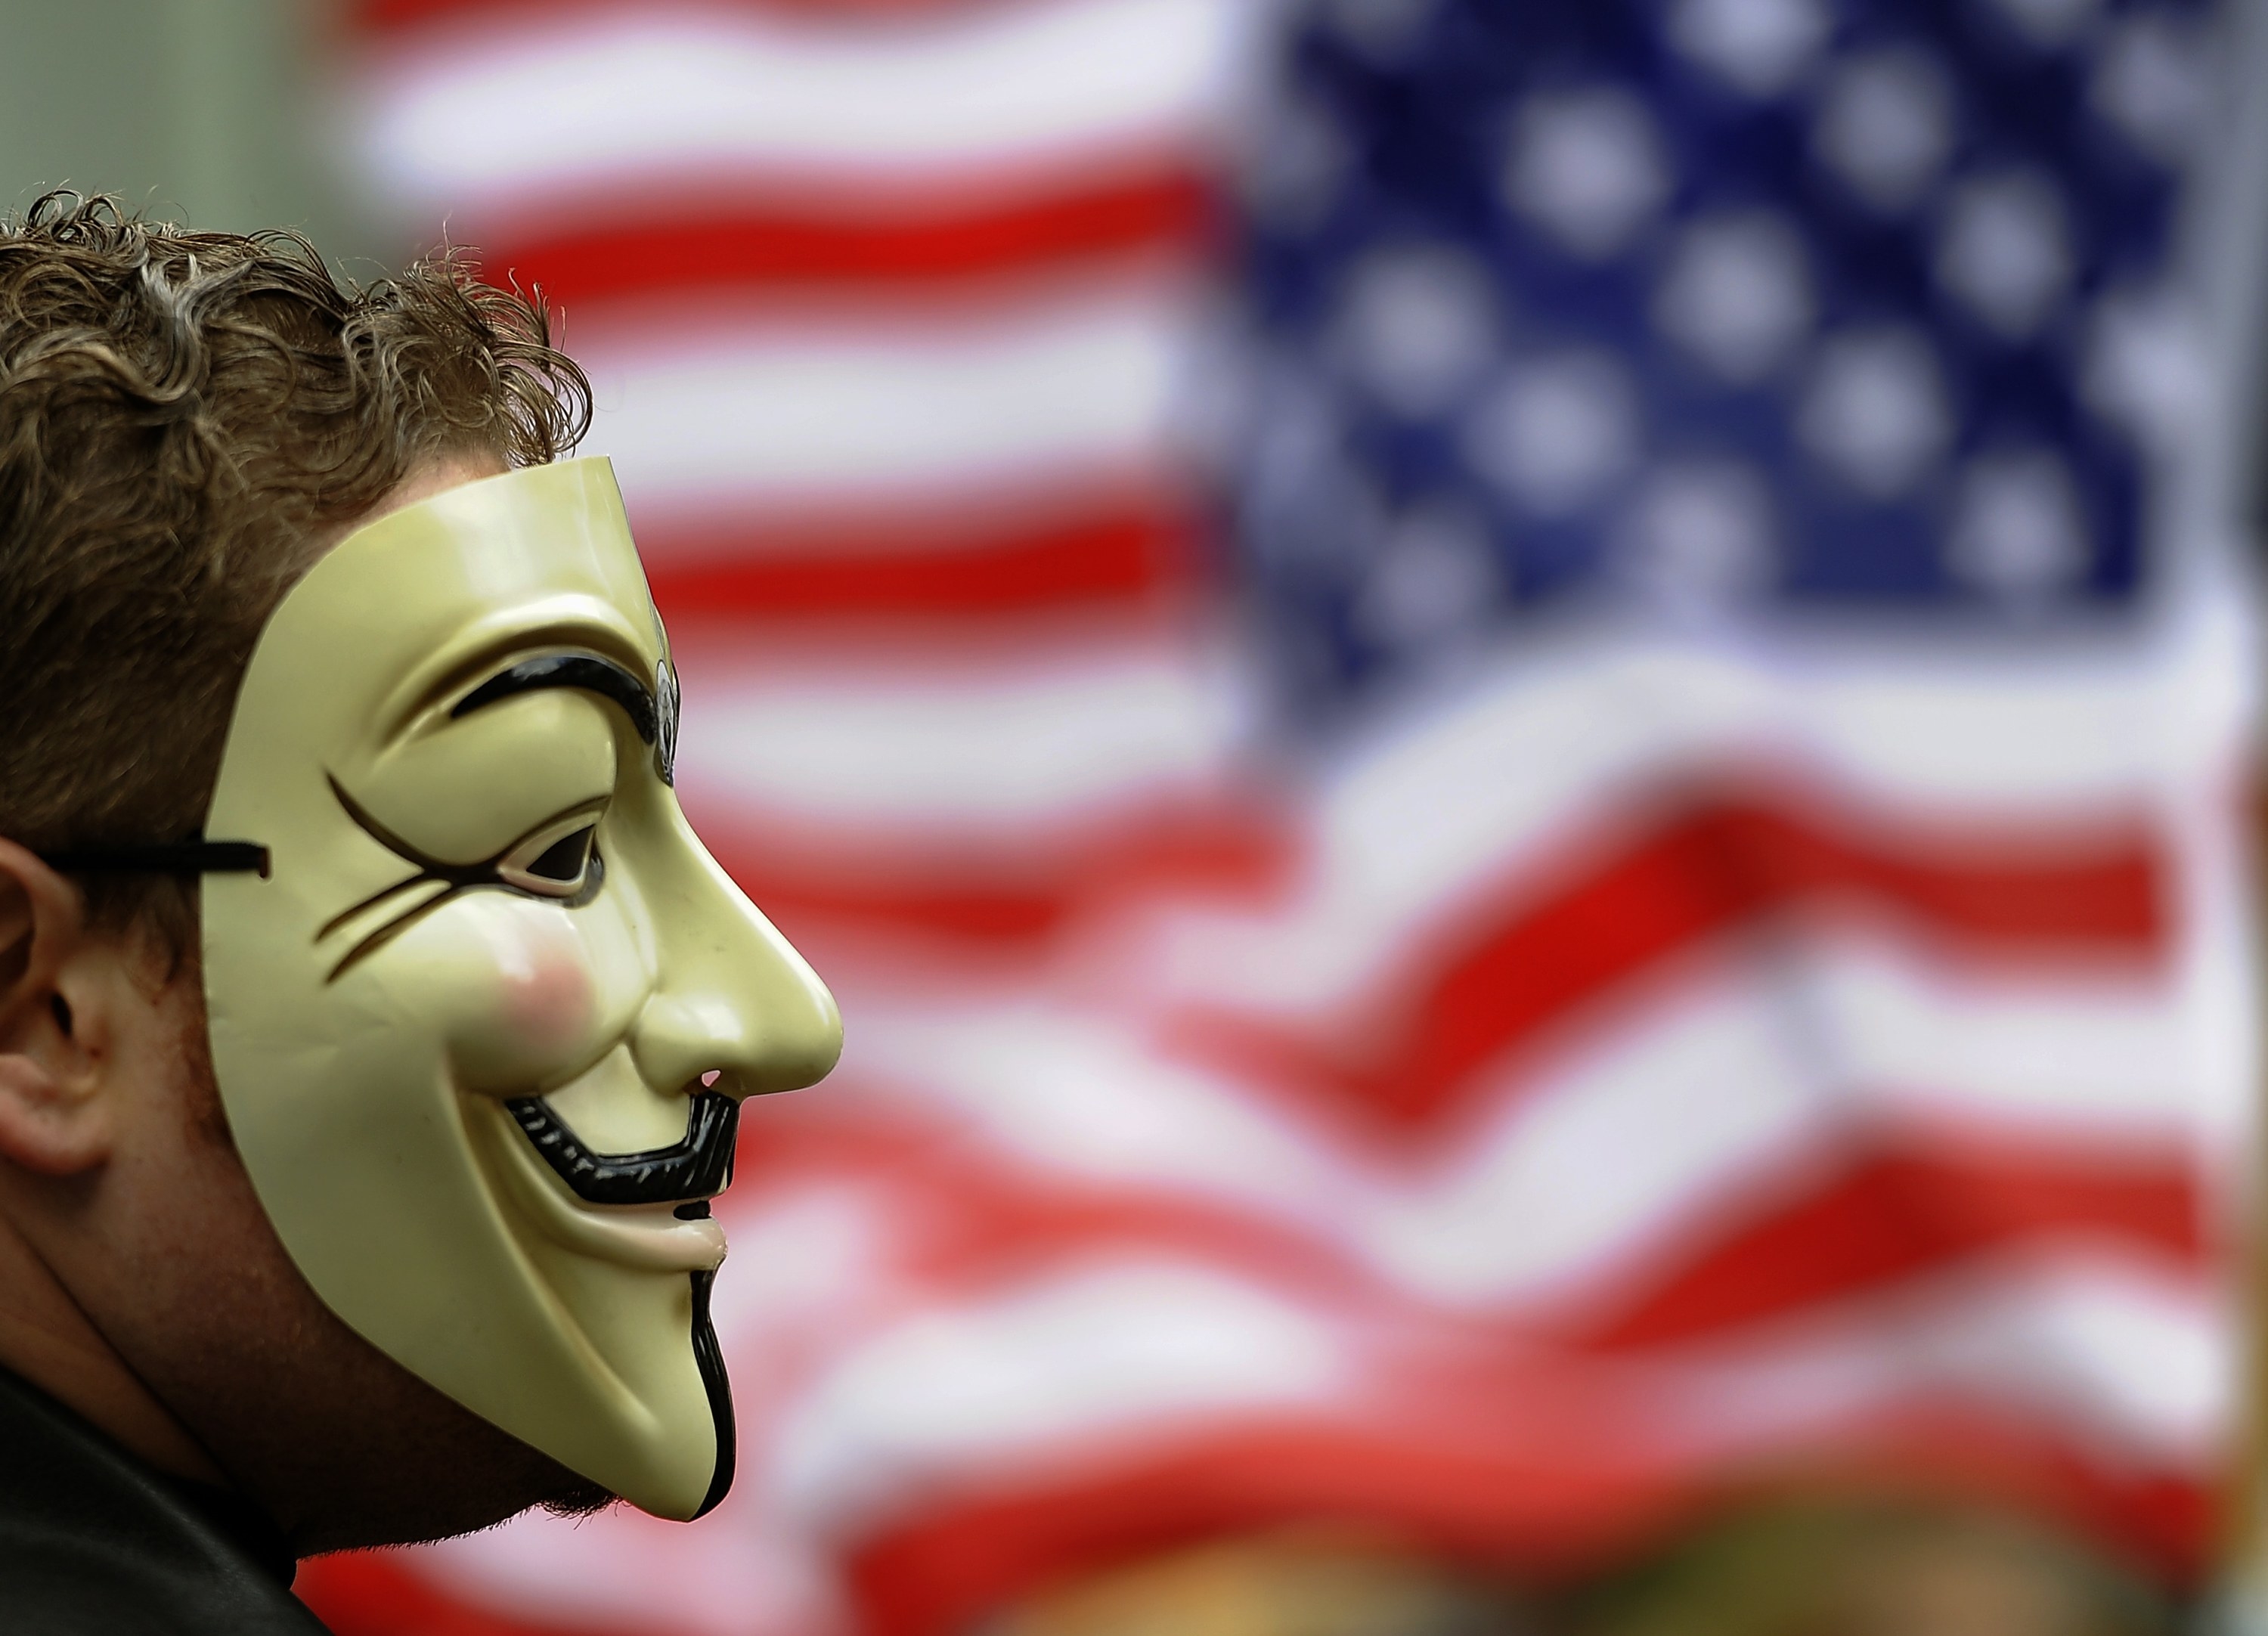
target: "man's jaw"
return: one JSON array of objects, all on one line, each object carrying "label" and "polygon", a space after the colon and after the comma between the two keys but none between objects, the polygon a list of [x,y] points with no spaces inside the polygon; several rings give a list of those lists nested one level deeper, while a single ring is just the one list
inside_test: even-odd
[{"label": "man's jaw", "polygon": [[172,1001],[180,1022],[167,1048],[141,1064],[151,1080],[139,1116],[171,1124],[146,1133],[157,1148],[134,1174],[105,1178],[105,1205],[117,1212],[98,1234],[116,1249],[73,1300],[107,1345],[210,1460],[205,1470],[261,1506],[299,1555],[431,1540],[476,1530],[540,1505],[585,1514],[610,1503],[612,1495],[446,1396],[355,1332],[321,1301],[276,1235],[230,1138],[210,1065],[200,977],[192,968]]}]

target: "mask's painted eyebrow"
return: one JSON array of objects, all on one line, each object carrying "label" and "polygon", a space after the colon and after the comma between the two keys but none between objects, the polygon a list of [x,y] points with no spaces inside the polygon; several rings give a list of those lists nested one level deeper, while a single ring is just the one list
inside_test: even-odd
[{"label": "mask's painted eyebrow", "polygon": [[541,689],[563,688],[585,690],[616,703],[623,709],[641,740],[649,746],[656,744],[659,711],[652,688],[622,664],[593,652],[575,652],[530,658],[512,665],[479,685],[453,706],[450,718],[458,719],[503,699]]}]

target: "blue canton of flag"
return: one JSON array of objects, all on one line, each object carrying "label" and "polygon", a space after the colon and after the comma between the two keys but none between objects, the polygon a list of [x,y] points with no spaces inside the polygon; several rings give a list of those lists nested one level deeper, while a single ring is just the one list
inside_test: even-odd
[{"label": "blue canton of flag", "polygon": [[1608,4],[1344,0],[1315,7],[1291,44],[1289,85],[1254,166],[1248,277],[1264,355],[1241,511],[1247,567],[1310,703],[1510,617],[1639,597],[1819,610],[2000,616],[2132,608],[2146,581],[2142,460],[2152,372],[2135,362],[2174,240],[2179,173],[2204,114],[2205,7],[2193,0],[1932,0],[1832,6],[1821,0],[1619,0]]}]

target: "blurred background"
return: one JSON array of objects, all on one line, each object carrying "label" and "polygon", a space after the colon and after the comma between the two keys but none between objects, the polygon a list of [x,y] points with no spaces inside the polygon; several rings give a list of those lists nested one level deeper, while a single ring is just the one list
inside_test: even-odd
[{"label": "blurred background", "polygon": [[310,1563],[299,1589],[342,1636],[2109,1636],[2257,1621],[2244,1234],[2258,1073],[2250,881],[2258,384],[2268,249],[2268,6],[2214,0],[0,0],[0,205],[64,183],[215,228],[298,225],[360,278],[446,241],[549,298],[598,388],[590,452],[615,459],[687,687],[680,788],[711,846],[835,986],[849,1047],[824,1088],[750,1108],[717,1301],[742,1425],[739,1487],[703,1524],[530,1517],[466,1541]]}]

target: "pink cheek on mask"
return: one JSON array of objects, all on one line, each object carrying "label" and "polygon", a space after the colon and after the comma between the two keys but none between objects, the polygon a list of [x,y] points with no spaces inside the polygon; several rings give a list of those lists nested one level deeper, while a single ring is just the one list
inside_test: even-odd
[{"label": "pink cheek on mask", "polygon": [[584,1043],[599,1009],[593,976],[578,940],[571,932],[531,933],[515,940],[512,953],[499,962],[499,999],[504,1031],[529,1054],[541,1059],[571,1053]]}]

